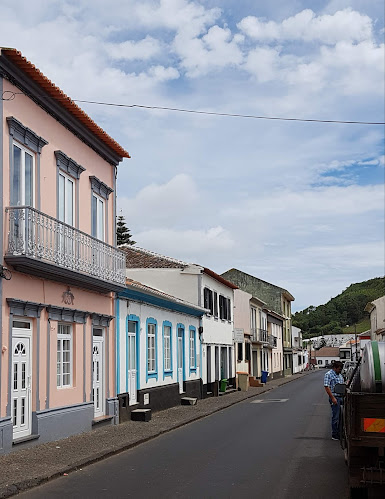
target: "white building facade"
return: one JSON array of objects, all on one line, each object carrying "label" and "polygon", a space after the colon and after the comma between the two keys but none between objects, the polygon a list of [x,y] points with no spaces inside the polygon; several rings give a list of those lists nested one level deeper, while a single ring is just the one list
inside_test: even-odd
[{"label": "white building facade", "polygon": [[181,396],[202,397],[202,377],[200,329],[202,316],[204,312],[202,308],[136,282],[128,281],[126,290],[119,293],[117,307],[117,361],[116,365],[117,375],[117,394],[120,401],[120,420],[125,418],[133,408],[148,408],[156,411],[180,404]]},{"label": "white building facade", "polygon": [[292,326],[292,338],[293,360],[293,374],[303,372],[306,367],[307,362],[304,354],[302,333],[301,329],[294,326]]},{"label": "white building facade", "polygon": [[230,385],[235,383],[235,370],[233,336],[233,292],[237,287],[209,269],[196,264],[191,264],[141,249],[129,247],[125,247],[127,263],[127,277],[135,280],[191,303],[206,310],[201,320],[201,376],[203,384],[203,396],[218,394],[220,380],[227,379]]}]

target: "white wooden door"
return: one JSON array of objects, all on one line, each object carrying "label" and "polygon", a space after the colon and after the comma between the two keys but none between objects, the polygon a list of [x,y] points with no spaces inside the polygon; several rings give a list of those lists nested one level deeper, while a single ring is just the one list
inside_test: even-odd
[{"label": "white wooden door", "polygon": [[23,336],[17,336],[18,329],[13,328],[12,333],[12,405],[13,437],[15,439],[25,437],[31,434],[31,419],[32,415],[31,400],[31,337]]},{"label": "white wooden door", "polygon": [[181,328],[178,329],[177,353],[177,372],[179,387],[179,393],[183,393],[183,382],[184,360],[183,352],[184,346],[184,330]]},{"label": "white wooden door", "polygon": [[96,418],[104,415],[104,367],[103,344],[104,344],[102,336],[93,336],[93,391],[94,413],[94,417]]},{"label": "white wooden door", "polygon": [[137,404],[137,376],[136,355],[136,351],[137,347],[136,342],[136,333],[137,323],[134,321],[128,321],[127,353],[128,384],[129,400],[129,405]]}]

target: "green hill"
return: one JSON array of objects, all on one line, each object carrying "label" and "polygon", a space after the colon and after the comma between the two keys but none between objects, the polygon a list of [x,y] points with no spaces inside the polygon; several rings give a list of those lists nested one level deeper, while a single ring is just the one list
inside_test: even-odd
[{"label": "green hill", "polygon": [[356,324],[356,329],[357,333],[364,331],[370,328],[368,313],[364,310],[367,303],[376,299],[385,294],[385,277],[380,277],[359,283],[351,284],[346,290],[323,305],[316,307],[310,306],[305,309],[294,314],[292,318],[292,324],[302,330],[305,338],[319,335],[336,334],[347,332],[354,332],[354,324]]}]

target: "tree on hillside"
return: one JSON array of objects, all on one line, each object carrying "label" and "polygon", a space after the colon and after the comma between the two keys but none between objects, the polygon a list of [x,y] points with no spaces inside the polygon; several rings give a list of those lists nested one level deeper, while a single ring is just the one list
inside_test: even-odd
[{"label": "tree on hillside", "polygon": [[129,229],[127,228],[125,220],[122,214],[118,216],[117,224],[117,228],[116,232],[117,236],[117,246],[124,245],[124,244],[128,245],[132,245],[136,244],[136,241],[132,240],[132,236]]}]

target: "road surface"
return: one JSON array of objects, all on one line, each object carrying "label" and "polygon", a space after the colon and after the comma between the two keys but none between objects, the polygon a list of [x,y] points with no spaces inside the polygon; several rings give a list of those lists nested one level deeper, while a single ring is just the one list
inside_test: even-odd
[{"label": "road surface", "polygon": [[23,499],[46,498],[158,498],[235,498],[298,499],[302,498],[325,499],[336,497],[343,499],[348,498],[347,470],[339,443],[331,440],[330,421],[330,408],[322,384],[323,370],[298,379],[272,391],[235,405],[220,412],[171,432],[130,450],[60,478],[20,495]]}]

